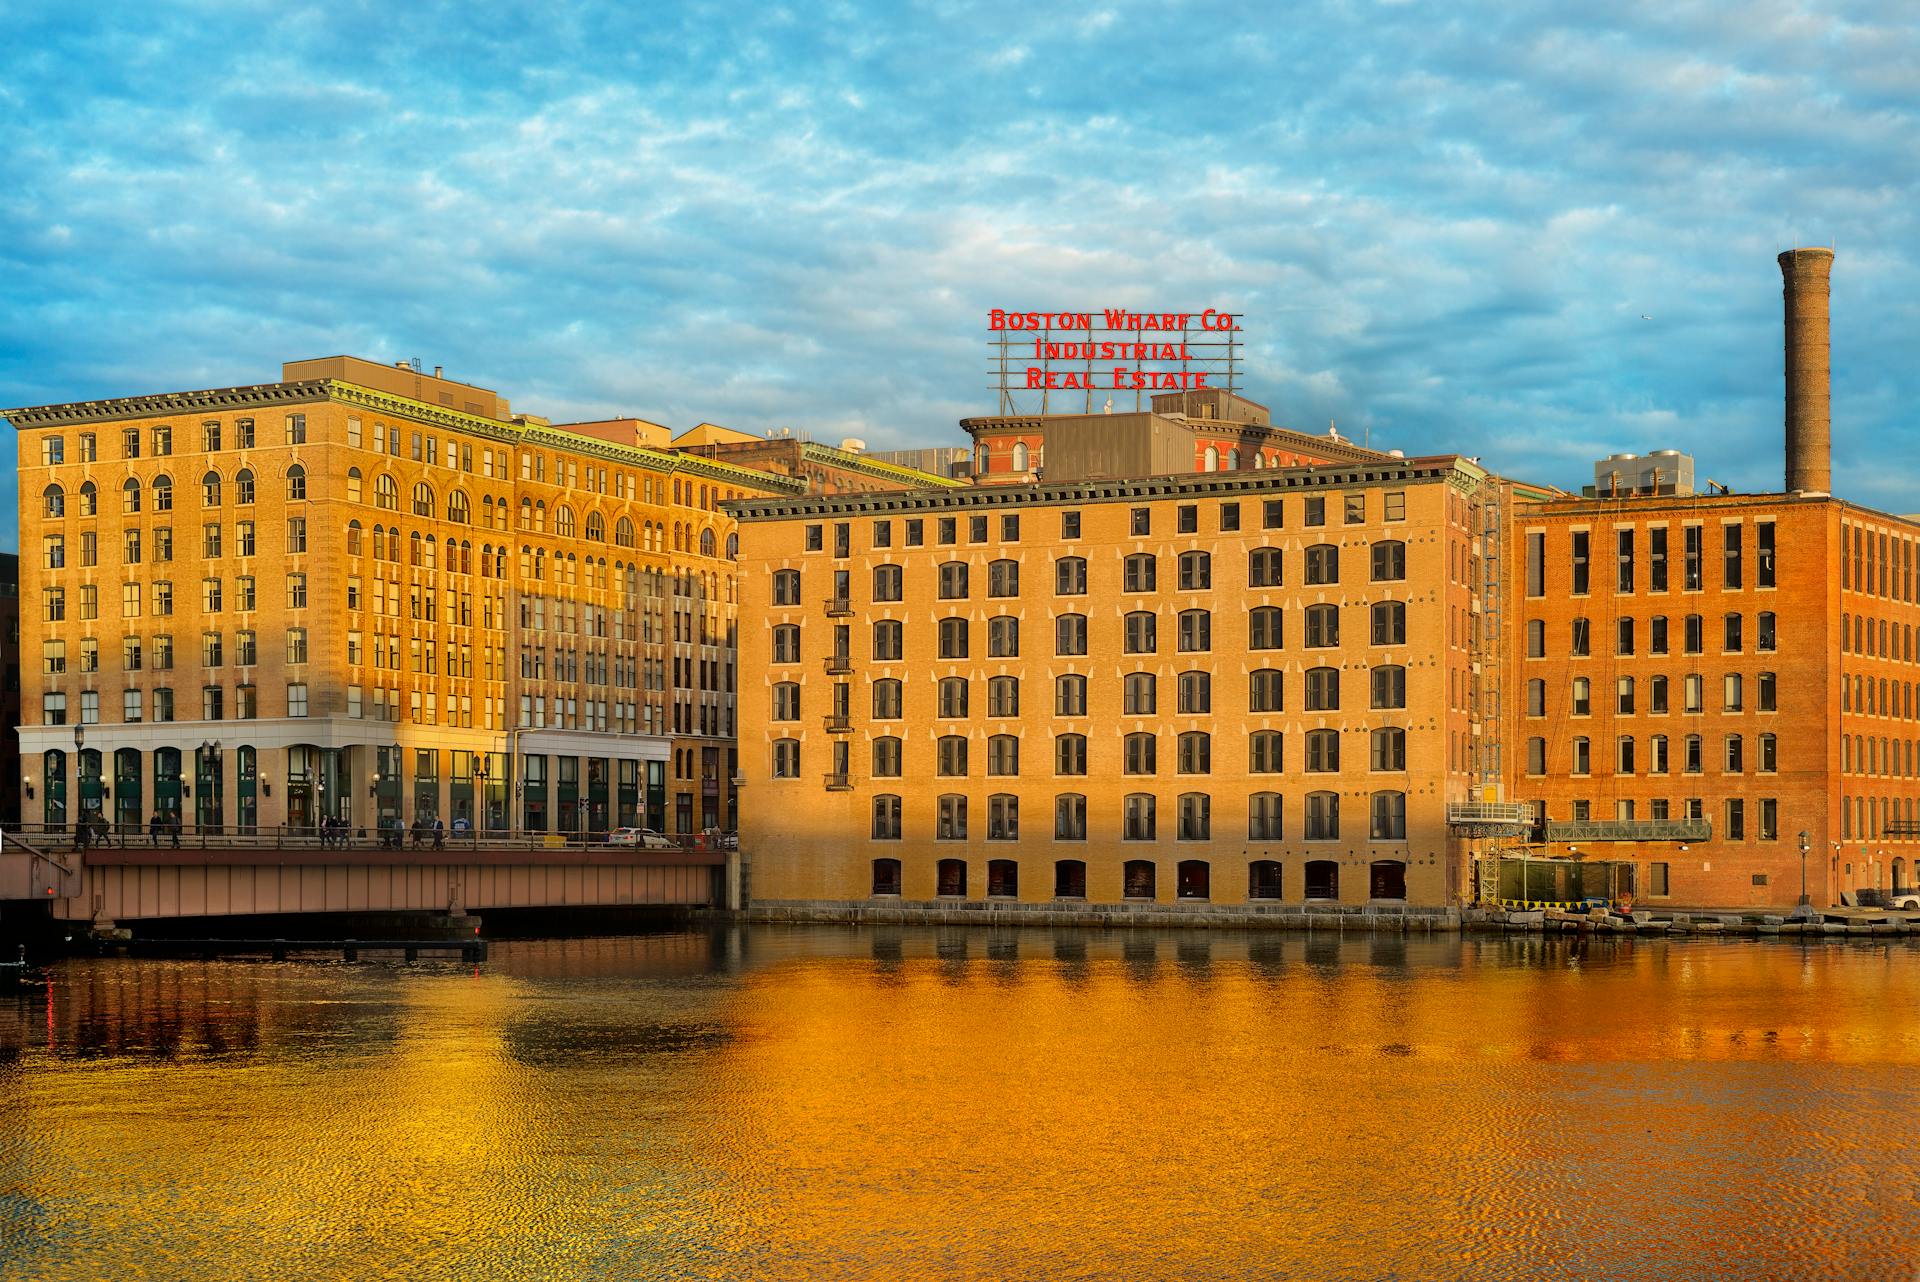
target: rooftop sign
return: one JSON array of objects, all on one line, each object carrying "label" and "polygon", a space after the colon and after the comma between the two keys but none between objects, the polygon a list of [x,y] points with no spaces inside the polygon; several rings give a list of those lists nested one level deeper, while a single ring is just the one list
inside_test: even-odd
[{"label": "rooftop sign", "polygon": [[1133,393],[1135,409],[1143,409],[1146,394],[1201,389],[1239,390],[1240,314],[1212,308],[1199,311],[1137,311],[1109,307],[1098,312],[1033,312],[993,309],[988,314],[989,345],[995,367],[990,371],[1002,414],[1095,412],[1095,393],[1105,396],[1099,408],[1113,409],[1113,392]]}]

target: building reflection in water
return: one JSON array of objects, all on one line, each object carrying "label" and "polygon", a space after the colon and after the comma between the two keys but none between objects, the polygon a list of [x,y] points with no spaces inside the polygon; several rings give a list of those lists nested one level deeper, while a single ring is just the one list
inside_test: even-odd
[{"label": "building reflection in water", "polygon": [[278,1277],[829,1276],[1197,1276],[1866,1275],[1913,1270],[1907,1224],[1920,1161],[1897,1136],[1919,1103],[1916,949],[1898,942],[1802,948],[1727,942],[1573,944],[1535,938],[898,929],[869,931],[757,929],[498,945],[487,967],[106,961],[61,964],[51,987],[0,1004],[0,1179],[7,1187],[0,1271],[10,1277],[230,1277],[235,1269]]}]

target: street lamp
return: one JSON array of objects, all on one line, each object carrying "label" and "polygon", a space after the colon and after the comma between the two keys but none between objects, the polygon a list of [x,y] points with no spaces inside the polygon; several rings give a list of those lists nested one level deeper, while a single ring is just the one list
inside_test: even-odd
[{"label": "street lamp", "polygon": [[1807,886],[1807,857],[1811,849],[1808,831],[1802,830],[1799,834],[1799,843],[1801,884],[1799,900],[1792,917],[1797,920],[1803,920],[1813,917]]},{"label": "street lamp", "polygon": [[79,724],[75,724],[73,731],[73,737],[76,750],[82,749],[85,741],[84,727]]}]

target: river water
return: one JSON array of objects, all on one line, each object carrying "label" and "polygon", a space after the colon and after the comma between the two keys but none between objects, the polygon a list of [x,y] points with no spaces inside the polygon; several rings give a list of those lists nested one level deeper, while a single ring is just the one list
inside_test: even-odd
[{"label": "river water", "polygon": [[497,943],[487,964],[95,960],[58,963],[43,986],[0,1000],[0,1278],[21,1279],[972,1278],[1913,1278],[1920,1252],[1920,949],[1901,941],[1793,943],[1486,938],[748,928],[632,937]]}]

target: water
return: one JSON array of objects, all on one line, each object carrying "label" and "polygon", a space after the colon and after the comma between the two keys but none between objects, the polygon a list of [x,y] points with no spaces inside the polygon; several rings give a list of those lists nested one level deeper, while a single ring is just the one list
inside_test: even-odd
[{"label": "water", "polygon": [[1802,946],[1725,941],[1548,943],[1541,940],[767,929],[497,945],[490,963],[78,961],[56,966],[46,987],[0,1002],[0,1277],[25,1279],[966,1278],[1914,1277],[1920,1258],[1920,948],[1898,941]]}]

